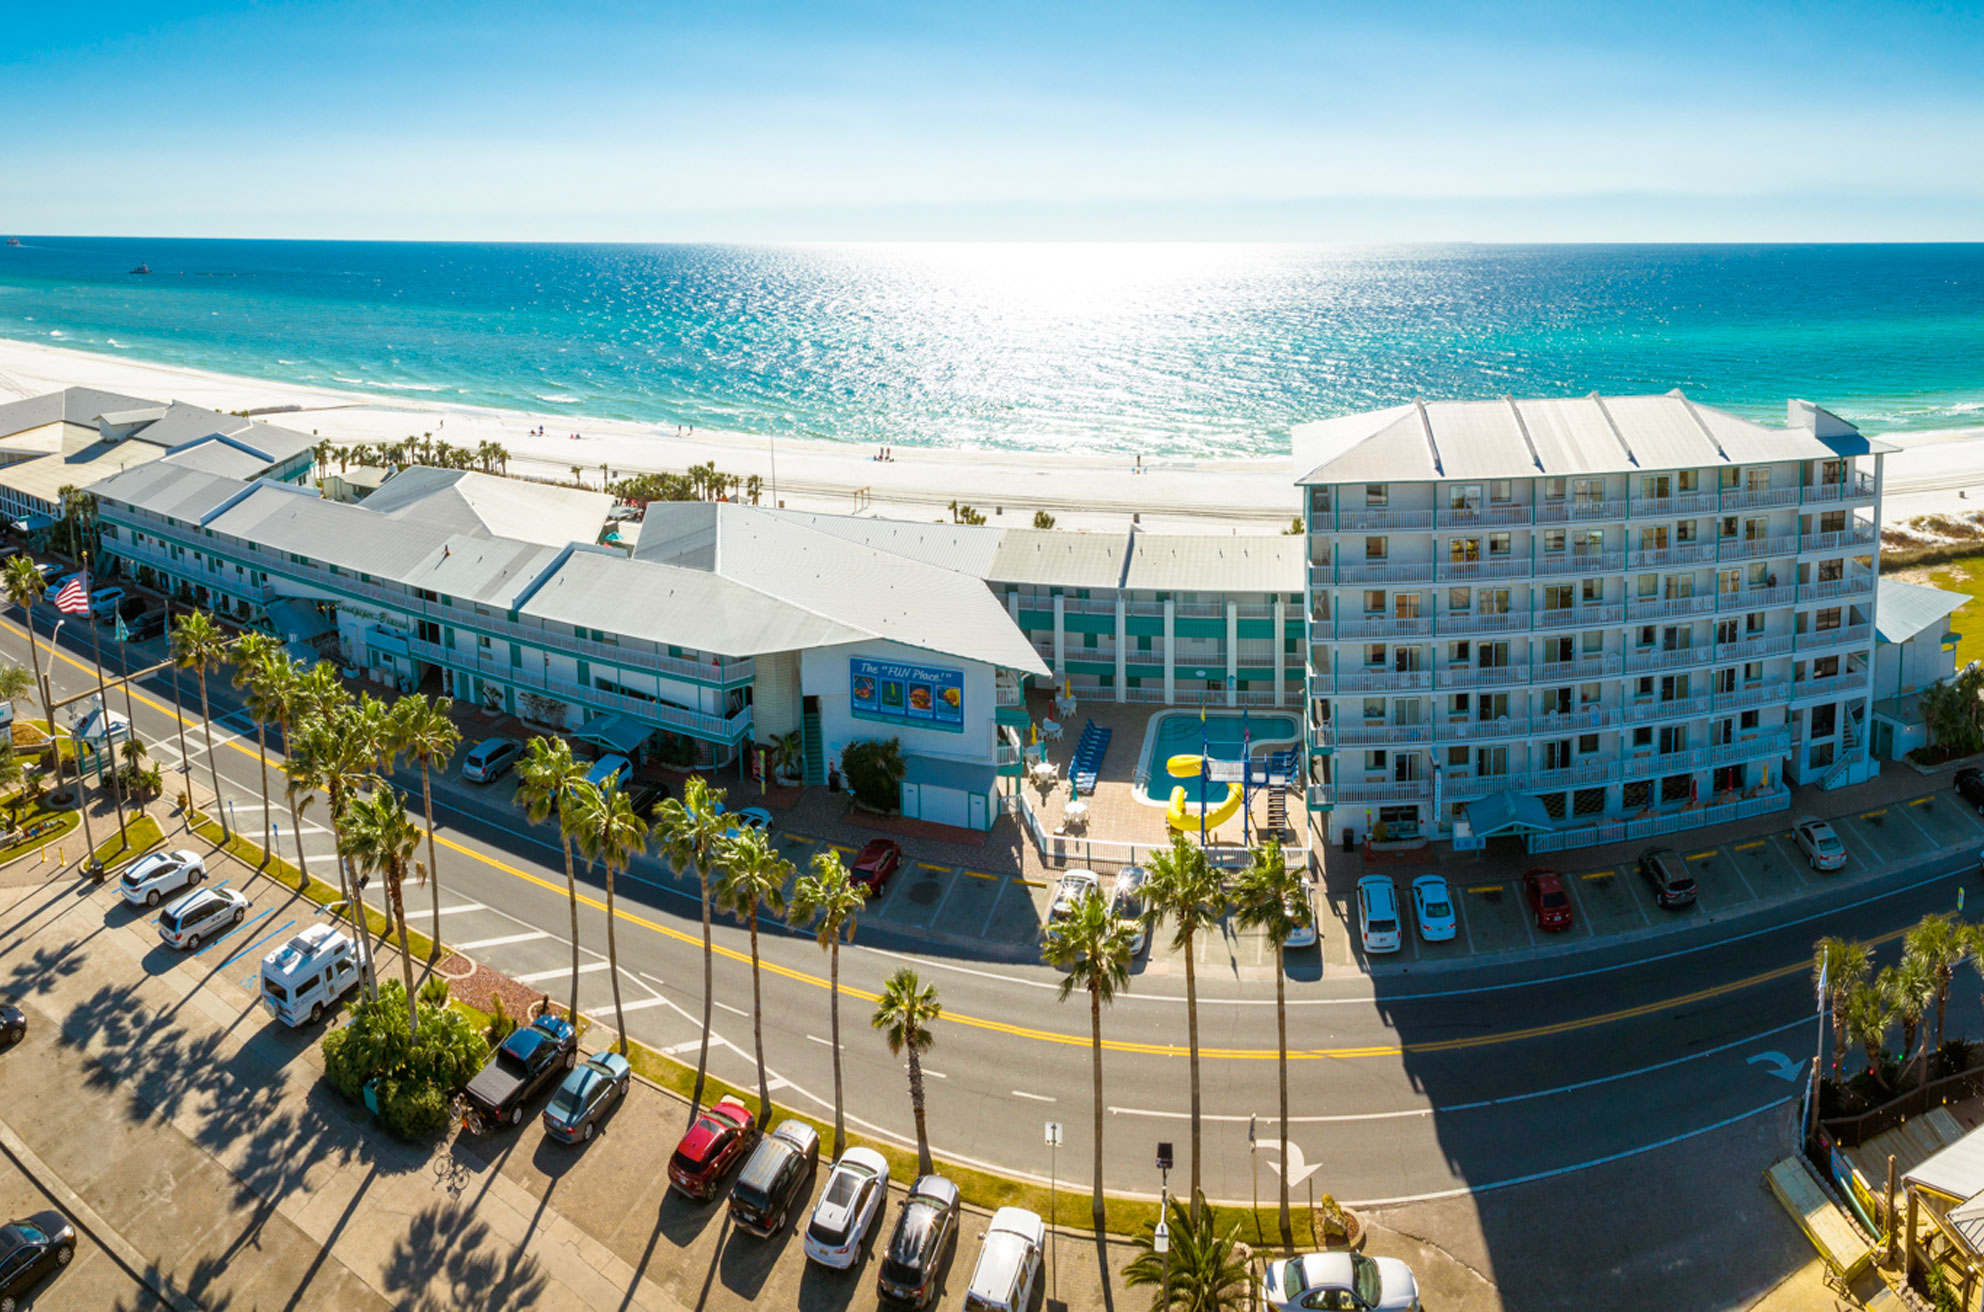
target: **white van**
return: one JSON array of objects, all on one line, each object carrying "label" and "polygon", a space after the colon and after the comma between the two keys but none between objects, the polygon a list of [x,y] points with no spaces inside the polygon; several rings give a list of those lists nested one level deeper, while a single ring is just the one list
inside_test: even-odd
[{"label": "white van", "polygon": [[271,1016],[292,1027],[315,1022],[359,983],[361,954],[349,938],[330,924],[314,924],[263,958],[261,973],[262,1003]]}]

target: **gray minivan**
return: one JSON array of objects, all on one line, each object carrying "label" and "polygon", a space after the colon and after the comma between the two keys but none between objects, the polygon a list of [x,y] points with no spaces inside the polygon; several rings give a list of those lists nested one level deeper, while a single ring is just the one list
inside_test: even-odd
[{"label": "gray minivan", "polygon": [[806,1196],[819,1161],[819,1137],[812,1127],[799,1120],[787,1119],[758,1143],[733,1187],[728,1200],[729,1215],[739,1228],[759,1237],[769,1237],[783,1226],[794,1199]]}]

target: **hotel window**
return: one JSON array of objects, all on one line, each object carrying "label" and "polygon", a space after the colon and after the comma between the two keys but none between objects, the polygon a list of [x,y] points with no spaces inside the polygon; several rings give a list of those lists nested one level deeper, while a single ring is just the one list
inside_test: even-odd
[{"label": "hotel window", "polygon": [[1718,695],[1723,695],[1733,692],[1736,686],[1736,671],[1733,667],[1713,671],[1711,678],[1711,691]]},{"label": "hotel window", "polygon": [[1489,550],[1491,556],[1502,557],[1509,557],[1512,552],[1512,535],[1507,532],[1497,532],[1489,534]]},{"label": "hotel window", "polygon": [[1585,683],[1578,686],[1579,700],[1581,706],[1596,706],[1602,701],[1603,691],[1603,685],[1596,683]]},{"label": "hotel window", "polygon": [[1688,726],[1684,725],[1661,726],[1659,752],[1663,755],[1673,754],[1686,751],[1688,740]]},{"label": "hotel window", "polygon": [[1546,770],[1562,770],[1572,765],[1570,740],[1553,740],[1542,743],[1542,768]]},{"label": "hotel window", "polygon": [[1692,520],[1683,520],[1676,525],[1675,538],[1677,544],[1692,543],[1698,541],[1698,521]]},{"label": "hotel window", "polygon": [[1402,592],[1393,596],[1393,617],[1402,620],[1416,620],[1421,616],[1422,596],[1416,592]]},{"label": "hotel window", "polygon": [[1589,604],[1595,604],[1603,601],[1603,580],[1588,578],[1581,581],[1580,587],[1583,601]]},{"label": "hotel window", "polygon": [[1751,731],[1760,727],[1760,712],[1755,710],[1749,710],[1741,713],[1739,721],[1739,729],[1743,731]]},{"label": "hotel window", "polygon": [[1478,667],[1483,669],[1504,668],[1510,665],[1510,644],[1506,641],[1478,643],[1476,651]]},{"label": "hotel window", "polygon": [[1450,746],[1447,750],[1447,765],[1453,769],[1464,769],[1468,766],[1470,759],[1470,749],[1465,746]]},{"label": "hotel window", "polygon": [[1593,529],[1584,531],[1573,539],[1573,550],[1579,554],[1590,555],[1602,554],[1604,547],[1604,530]]},{"label": "hotel window", "polygon": [[[1400,645],[1393,650],[1393,667],[1396,672],[1406,673],[1418,671],[1421,667],[1421,648]],[[1213,685],[1217,691],[1217,680]]]},{"label": "hotel window", "polygon": [[1769,491],[1772,473],[1768,467],[1744,469],[1744,485],[1747,492],[1760,493]]},{"label": "hotel window", "polygon": [[1385,716],[1385,702],[1383,698],[1374,698],[1368,697],[1363,700],[1363,717],[1365,721],[1372,722],[1384,721]]},{"label": "hotel window", "polygon": [[1455,511],[1478,511],[1482,503],[1482,487],[1478,484],[1455,484],[1449,486],[1449,509]]},{"label": "hotel window", "polygon": [[1691,493],[1698,490],[1699,482],[1699,472],[1694,470],[1684,470],[1677,473],[1677,488],[1680,493]]},{"label": "hotel window", "polygon": [[1641,481],[1641,498],[1646,499],[1665,499],[1671,497],[1671,483],[1668,475],[1659,474],[1657,475],[1643,475]]},{"label": "hotel window", "polygon": [[1643,527],[1640,532],[1640,551],[1665,550],[1669,545],[1669,527],[1664,525]]},{"label": "hotel window", "polygon": [[1754,562],[1747,567],[1747,583],[1750,588],[1761,588],[1772,586],[1770,581],[1773,576],[1767,562]]},{"label": "hotel window", "polygon": [[1768,538],[1768,518],[1761,516],[1744,517],[1742,524],[1742,534],[1744,542],[1759,542]]},{"label": "hotel window", "polygon": [[1835,677],[1839,672],[1839,658],[1836,654],[1814,659],[1811,666],[1811,677],[1815,679]]},{"label": "hotel window", "polygon": [[1490,723],[1506,719],[1509,714],[1509,693],[1484,693],[1479,697],[1477,705],[1478,720],[1485,723]]},{"label": "hotel window", "polygon": [[1567,483],[1563,477],[1552,477],[1544,480],[1544,500],[1551,502],[1560,502],[1565,500]]},{"label": "hotel window", "polygon": [[1836,731],[1837,721],[1837,708],[1835,704],[1827,703],[1813,708],[1809,723],[1809,736],[1816,738],[1830,737]]},{"label": "hotel window", "polygon": [[1739,480],[1739,470],[1732,467],[1723,467],[1718,470],[1718,487],[1724,491],[1731,491],[1737,488]]},{"label": "hotel window", "polygon": [[1763,674],[1763,667],[1761,662],[1745,662],[1742,668],[1742,676],[1745,684],[1750,684],[1760,682]]},{"label": "hotel window", "polygon": [[1664,651],[1684,651],[1692,648],[1693,626],[1665,626],[1662,631],[1662,647]]},{"label": "hotel window", "polygon": [[1545,587],[1543,594],[1545,611],[1558,610],[1571,608],[1574,604],[1574,595],[1572,585],[1553,585]]},{"label": "hotel window", "polygon": [[1714,640],[1719,644],[1726,644],[1738,641],[1739,635],[1739,623],[1734,618],[1716,621]]},{"label": "hotel window", "polygon": [[1820,482],[1824,485],[1832,485],[1843,484],[1846,480],[1846,462],[1842,460],[1823,460],[1820,467]]},{"label": "hotel window", "polygon": [[1372,750],[1365,753],[1365,771],[1370,772],[1383,772],[1387,766],[1387,752],[1383,750]]},{"label": "hotel window", "polygon": [[1837,581],[1843,578],[1843,561],[1838,558],[1818,562],[1817,579],[1821,582]]},{"label": "hotel window", "polygon": [[1841,622],[1841,608],[1834,607],[1819,610],[1815,615],[1814,620],[1815,631],[1824,632],[1839,629]]},{"label": "hotel window", "polygon": [[1479,591],[1479,612],[1484,615],[1502,615],[1510,613],[1511,605],[1511,591],[1505,588],[1485,589]]},{"label": "hotel window", "polygon": [[1478,561],[1480,557],[1480,538],[1453,538],[1449,540],[1449,558],[1451,562],[1462,563]]},{"label": "hotel window", "polygon": [[1654,646],[1656,639],[1656,627],[1652,625],[1643,625],[1638,629],[1637,638],[1637,645],[1642,648],[1648,648]]},{"label": "hotel window", "polygon": [[1645,600],[1655,599],[1658,595],[1659,580],[1657,575],[1648,574],[1637,576],[1637,594],[1640,599]]},{"label": "hotel window", "polygon": [[1839,533],[1844,531],[1846,527],[1846,512],[1841,510],[1823,512],[1820,516],[1818,532],[1823,533]]},{"label": "hotel window", "polygon": [[1665,575],[1663,582],[1665,600],[1680,600],[1692,597],[1693,574]]},{"label": "hotel window", "polygon": [[1476,753],[1476,773],[1478,777],[1500,776],[1508,773],[1508,750],[1506,746],[1480,747]]},{"label": "hotel window", "polygon": [[1565,663],[1575,660],[1575,643],[1570,637],[1559,637],[1545,640],[1541,648],[1543,662],[1548,663]]},{"label": "hotel window", "polygon": [[1577,478],[1572,481],[1572,495],[1575,503],[1581,506],[1594,506],[1604,501],[1605,497],[1604,479],[1600,478]]},{"label": "hotel window", "polygon": [[1592,733],[1580,735],[1577,741],[1577,750],[1580,756],[1589,756],[1595,754],[1600,750],[1599,741],[1599,735]]},{"label": "hotel window", "polygon": [[1540,696],[1540,712],[1545,715],[1567,715],[1571,713],[1573,704],[1572,690],[1569,686],[1545,690]]},{"label": "hotel window", "polygon": [[1762,612],[1750,612],[1745,615],[1745,628],[1748,635],[1760,635],[1765,631],[1766,623],[1766,615]]},{"label": "hotel window", "polygon": [[1365,541],[1365,560],[1370,561],[1382,561],[1386,559],[1388,554],[1388,546],[1386,538],[1379,536],[1366,536]]},{"label": "hotel window", "polygon": [[1382,590],[1365,590],[1364,595],[1364,614],[1369,615],[1383,615],[1386,608],[1387,594]]},{"label": "hotel window", "polygon": [[1455,614],[1470,614],[1472,609],[1472,592],[1470,588],[1450,588],[1448,602],[1448,612]]},{"label": "hotel window", "polygon": [[1449,701],[1449,717],[1463,718],[1468,715],[1471,704],[1470,694],[1465,693],[1450,694]]},{"label": "hotel window", "polygon": [[1392,704],[1392,723],[1400,725],[1419,725],[1422,717],[1422,703],[1416,698],[1398,699]]},{"label": "hotel window", "polygon": [[1449,665],[1467,665],[1471,659],[1471,642],[1463,640],[1449,643]]},{"label": "hotel window", "polygon": [[1367,644],[1365,648],[1365,664],[1367,668],[1381,668],[1386,664],[1387,648],[1384,644]]},{"label": "hotel window", "polygon": [[1490,502],[1496,504],[1510,504],[1513,500],[1513,486],[1511,480],[1498,480],[1490,483]]},{"label": "hotel window", "polygon": [[1690,677],[1686,674],[1661,676],[1659,699],[1662,703],[1688,699],[1691,691]]},{"label": "hotel window", "polygon": [[1381,484],[1367,484],[1365,488],[1365,507],[1370,508],[1385,508],[1388,504],[1388,486]]},{"label": "hotel window", "polygon": [[1561,555],[1567,550],[1568,535],[1563,529],[1553,529],[1544,531],[1543,538],[1543,551],[1549,555]]}]

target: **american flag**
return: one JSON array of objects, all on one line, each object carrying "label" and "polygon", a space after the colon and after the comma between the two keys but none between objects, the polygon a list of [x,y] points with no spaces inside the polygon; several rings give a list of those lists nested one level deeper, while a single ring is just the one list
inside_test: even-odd
[{"label": "american flag", "polygon": [[90,605],[86,576],[78,575],[67,583],[57,595],[56,604],[58,610],[66,614],[78,615],[88,613]]}]

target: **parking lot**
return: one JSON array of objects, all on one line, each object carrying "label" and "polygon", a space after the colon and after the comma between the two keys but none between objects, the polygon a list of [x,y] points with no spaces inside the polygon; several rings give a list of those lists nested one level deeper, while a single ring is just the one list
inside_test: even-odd
[{"label": "parking lot", "polygon": [[[1681,854],[1698,887],[1697,902],[1686,908],[1660,908],[1632,859],[1598,868],[1577,865],[1576,853],[1540,854],[1527,864],[1559,870],[1573,906],[1573,923],[1566,931],[1540,931],[1525,898],[1520,865],[1443,852],[1438,864],[1407,851],[1369,872],[1390,876],[1406,901],[1415,876],[1435,872],[1449,879],[1459,931],[1450,943],[1426,943],[1409,929],[1398,954],[1370,958],[1370,967],[1381,971],[1576,942],[1660,927],[1687,920],[1713,920],[1823,886],[1860,878],[1950,849],[1984,845],[1984,818],[1951,791],[1925,793],[1828,819],[1849,854],[1845,868],[1831,872],[1814,871],[1791,833],[1800,812],[1783,812],[1768,833],[1716,843],[1712,834],[1688,833],[1648,840],[1646,847],[1668,846]],[[1324,963],[1352,967],[1365,961],[1357,937],[1354,891],[1348,886],[1328,899],[1323,948]]]}]

